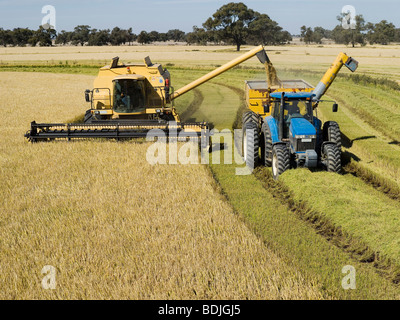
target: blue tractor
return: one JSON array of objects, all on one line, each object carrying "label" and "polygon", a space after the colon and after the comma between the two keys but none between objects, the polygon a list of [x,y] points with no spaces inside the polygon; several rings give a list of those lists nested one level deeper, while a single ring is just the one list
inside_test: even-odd
[{"label": "blue tractor", "polygon": [[[249,110],[243,114],[242,154],[248,167],[253,168],[260,162],[265,166],[271,166],[274,179],[278,179],[281,174],[290,168],[305,167],[310,168],[325,167],[327,171],[337,173],[341,172],[341,132],[338,124],[333,121],[328,121],[323,124],[314,111],[318,106],[322,98],[336,77],[343,65],[353,72],[358,68],[358,62],[341,52],[335,61],[326,73],[318,85],[314,88],[303,80],[286,80],[280,81],[280,85],[273,87],[264,81],[246,81],[246,99]],[[336,102],[333,106],[333,112],[339,111]]]},{"label": "blue tractor", "polygon": [[[278,92],[270,94],[275,100],[272,114],[264,119],[261,129],[261,152],[263,164],[267,166],[272,166],[272,172],[275,180],[287,169],[300,167],[315,168],[321,165],[325,166],[327,171],[340,173],[341,167],[341,143],[340,130],[337,123],[332,121],[326,122],[323,127],[321,120],[314,116],[313,107],[313,102],[314,94],[309,92]],[[337,112],[337,104],[334,104],[333,111]]]}]

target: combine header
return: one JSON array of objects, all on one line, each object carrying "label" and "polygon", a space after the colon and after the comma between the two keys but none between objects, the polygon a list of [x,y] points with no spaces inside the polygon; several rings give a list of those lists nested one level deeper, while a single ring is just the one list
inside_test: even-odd
[{"label": "combine header", "polygon": [[171,137],[171,132],[178,134],[180,138],[189,137],[201,137],[203,146],[208,145],[209,126],[207,122],[186,123],[182,122],[173,104],[174,100],[191,90],[251,58],[257,56],[262,63],[266,63],[267,57],[263,46],[259,46],[187,85],[173,92],[170,73],[159,64],[153,64],[149,57],[144,58],[144,64],[121,64],[118,57],[112,59],[110,65],[101,68],[97,77],[94,81],[94,89],[85,91],[85,100],[91,103],[91,108],[87,110],[84,119],[84,123],[74,124],[51,124],[31,122],[31,129],[24,135],[30,142],[42,141],[50,141],[56,139],[83,139],[87,138],[122,139],[146,137],[155,133],[165,132],[166,137]]}]

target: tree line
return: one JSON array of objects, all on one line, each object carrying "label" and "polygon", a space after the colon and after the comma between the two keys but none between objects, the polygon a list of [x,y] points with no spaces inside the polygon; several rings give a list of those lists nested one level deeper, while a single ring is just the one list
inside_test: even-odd
[{"label": "tree line", "polygon": [[377,44],[386,45],[395,42],[400,42],[400,28],[397,28],[393,23],[383,20],[377,23],[366,22],[362,15],[357,15],[355,18],[356,23],[354,29],[344,29],[341,23],[344,17],[345,16],[341,15],[336,18],[340,23],[332,30],[328,30],[321,27],[317,27],[313,28],[304,26],[301,27],[301,40],[308,44],[313,43],[321,44],[323,38],[331,39],[337,44],[353,45],[353,47],[358,44],[363,46],[368,43],[372,45]]},{"label": "tree line", "polygon": [[142,44],[171,41],[205,45],[209,43],[222,44],[234,44],[239,51],[242,44],[257,44],[272,45],[288,43],[292,40],[290,33],[282,29],[277,22],[270,19],[268,15],[260,13],[249,8],[245,4],[232,2],[223,6],[215,12],[213,16],[206,20],[201,27],[194,26],[192,32],[186,33],[178,29],[172,29],[165,33],[142,31],[138,34],[133,33],[131,28],[125,30],[118,27],[111,29],[99,29],[92,28],[88,25],[80,25],[75,27],[73,31],[67,31],[63,30],[57,33],[50,25],[47,29],[41,25],[37,31],[26,28],[16,28],[12,30],[5,30],[0,27],[0,45],[5,46],[49,46],[53,44],[60,45],[85,45],[94,46],[131,44],[135,42]]},{"label": "tree line", "polygon": [[5,46],[24,46],[28,45],[33,46],[51,46],[53,43],[59,45],[85,45],[94,46],[130,44],[136,41],[142,44],[151,43],[157,41],[184,41],[186,33],[178,29],[170,30],[166,33],[160,33],[156,31],[149,32],[143,31],[137,35],[132,32],[132,27],[126,30],[116,27],[112,29],[94,29],[87,25],[80,25],[75,27],[73,31],[67,31],[63,30],[58,33],[53,29],[40,26],[38,30],[34,31],[27,28],[16,28],[12,30],[5,30],[0,27],[0,45]]},{"label": "tree line", "polygon": [[[5,30],[0,27],[0,45],[5,46],[50,46],[54,44],[59,45],[87,45],[92,46],[115,45],[129,45],[135,42],[142,44],[171,41],[203,45],[210,43],[219,44],[234,44],[239,52],[241,46],[245,44],[258,45],[277,45],[289,43],[292,39],[292,35],[266,14],[260,13],[249,8],[243,3],[237,3],[231,2],[221,7],[199,27],[194,25],[192,32],[186,33],[178,29],[172,29],[165,33],[141,31],[138,35],[132,32],[132,28],[126,29],[115,28],[98,30],[87,25],[76,26],[73,31],[62,31],[58,33],[49,26],[45,27],[41,26],[36,31],[25,28],[16,28],[12,30]],[[301,26],[301,40],[307,43],[322,43],[323,38],[332,39],[335,43],[349,45],[364,44],[388,44],[392,42],[400,42],[400,29],[396,28],[394,24],[384,20],[375,24],[365,21],[362,15],[357,15],[355,29],[344,29],[341,23],[345,16],[341,15],[336,18],[341,22],[332,30],[328,30],[321,27],[314,28]]]}]

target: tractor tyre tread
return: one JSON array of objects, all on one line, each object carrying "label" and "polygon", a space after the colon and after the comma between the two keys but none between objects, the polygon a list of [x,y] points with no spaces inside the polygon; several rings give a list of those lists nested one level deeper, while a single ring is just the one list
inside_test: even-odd
[{"label": "tractor tyre tread", "polygon": [[325,141],[329,141],[335,143],[339,149],[340,151],[342,146],[340,128],[337,122],[333,121],[328,121],[324,123],[323,130],[323,140]]},{"label": "tractor tyre tread", "polygon": [[263,165],[267,167],[271,167],[272,163],[272,151],[273,153],[272,139],[271,135],[270,130],[266,123],[264,121],[261,132],[262,132],[260,144],[261,144],[261,161]]},{"label": "tractor tyre tread", "polygon": [[276,163],[277,169],[276,167],[277,171],[275,174],[273,169],[273,177],[276,181],[277,180],[279,176],[285,172],[285,171],[290,169],[290,154],[288,149],[286,145],[280,144],[273,146],[273,160],[276,156],[277,165]]},{"label": "tractor tyre tread", "polygon": [[325,159],[326,168],[328,172],[332,172],[339,173],[341,172],[341,152],[337,145],[333,144],[325,144],[323,150],[324,155]]},{"label": "tractor tyre tread", "polygon": [[[247,144],[246,142],[247,147],[246,160],[245,158],[246,164],[247,166],[253,169],[258,165],[259,157],[259,140],[257,124],[256,124],[252,122],[247,122],[244,127],[243,134],[243,139],[247,137]],[[245,145],[243,142],[243,149]],[[249,133],[250,134],[245,134],[245,133]]]}]

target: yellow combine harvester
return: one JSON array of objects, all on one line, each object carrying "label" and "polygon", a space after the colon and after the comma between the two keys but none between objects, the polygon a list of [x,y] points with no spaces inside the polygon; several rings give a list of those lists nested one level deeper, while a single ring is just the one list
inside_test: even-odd
[{"label": "yellow combine harvester", "polygon": [[31,142],[59,139],[104,138],[119,139],[145,137],[156,132],[151,130],[156,128],[158,133],[162,131],[168,136],[171,130],[177,133],[181,137],[191,137],[195,136],[205,138],[202,142],[208,142],[208,124],[204,122],[188,123],[181,122],[180,118],[173,105],[173,100],[254,56],[258,57],[262,64],[268,59],[263,46],[259,46],[174,92],[171,86],[171,74],[159,64],[153,64],[149,57],[144,58],[144,64],[121,64],[118,57],[112,60],[110,65],[101,68],[97,77],[94,81],[94,90],[86,90],[85,95],[86,101],[91,103],[91,108],[85,114],[84,123],[76,124],[49,124],[32,122],[30,130],[25,135]]}]

